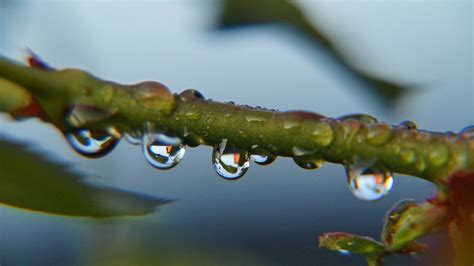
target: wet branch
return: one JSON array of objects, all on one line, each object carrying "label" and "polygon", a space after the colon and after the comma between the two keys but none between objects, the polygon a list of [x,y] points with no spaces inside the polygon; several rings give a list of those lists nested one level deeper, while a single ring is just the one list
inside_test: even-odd
[{"label": "wet branch", "polygon": [[390,171],[419,177],[441,184],[440,180],[449,176],[458,171],[474,171],[474,139],[468,134],[441,133],[418,130],[410,122],[395,127],[379,122],[374,118],[365,115],[347,116],[336,119],[305,111],[294,111],[284,112],[205,100],[199,92],[192,90],[185,91],[179,95],[174,95],[162,84],[155,82],[145,82],[133,85],[123,85],[99,79],[83,71],[71,69],[59,70],[29,68],[0,57],[0,110],[13,114],[18,114],[35,99],[50,122],[63,131],[68,130],[69,125],[64,122],[64,110],[73,105],[82,104],[105,110],[111,113],[113,118],[83,126],[103,126],[108,123],[112,123],[123,133],[139,128],[146,122],[154,123],[166,132],[182,138],[189,146],[206,145],[215,146],[225,139],[234,144],[253,153],[265,152],[275,156],[291,157],[300,165],[319,165],[324,161],[341,164],[353,163],[354,158],[375,159],[378,167]]}]

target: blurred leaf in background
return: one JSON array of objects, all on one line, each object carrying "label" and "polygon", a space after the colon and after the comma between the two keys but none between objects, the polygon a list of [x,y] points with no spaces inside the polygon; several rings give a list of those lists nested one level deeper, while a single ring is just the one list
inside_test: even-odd
[{"label": "blurred leaf in background", "polygon": [[0,139],[0,203],[11,206],[51,214],[99,218],[142,215],[153,213],[157,207],[170,201],[168,200],[112,188],[102,187],[87,184],[80,175],[72,171],[66,166],[46,159],[39,153],[28,150],[26,145],[10,142]]},{"label": "blurred leaf in background", "polygon": [[275,24],[290,27],[297,32],[298,36],[311,44],[316,49],[322,49],[333,59],[344,73],[352,77],[361,84],[366,91],[375,97],[377,101],[383,106],[393,108],[396,104],[409,90],[407,86],[378,77],[366,72],[358,67],[350,63],[348,59],[344,57],[333,41],[329,39],[319,27],[310,21],[304,14],[299,6],[288,0],[223,0],[219,1],[221,12],[218,24],[218,29],[227,29],[240,28],[244,26],[251,26],[269,24]]}]

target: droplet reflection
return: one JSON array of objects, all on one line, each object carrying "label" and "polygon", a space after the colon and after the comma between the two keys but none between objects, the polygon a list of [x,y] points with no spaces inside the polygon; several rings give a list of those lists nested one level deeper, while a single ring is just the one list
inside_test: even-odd
[{"label": "droplet reflection", "polygon": [[213,165],[216,172],[223,178],[229,180],[235,180],[243,176],[247,172],[249,165],[249,153],[245,150],[239,148],[235,146],[228,144],[227,139],[223,139],[219,145],[215,146],[213,151],[212,158]]},{"label": "droplet reflection", "polygon": [[108,154],[116,146],[119,141],[120,140],[112,136],[103,130],[98,130],[78,129],[65,134],[66,139],[75,151],[82,155],[86,157],[93,158],[99,158],[104,156]]},{"label": "droplet reflection", "polygon": [[183,159],[185,152],[185,147],[180,138],[175,137],[171,137],[161,133],[148,133],[143,136],[143,141],[142,148],[146,159],[149,164],[156,168],[161,170],[165,170],[170,169],[174,167]]},{"label": "droplet reflection", "polygon": [[377,200],[381,198],[386,195],[391,189],[393,184],[393,180],[391,172],[380,170],[373,166],[373,163],[355,163],[357,164],[353,165],[346,166],[346,171],[350,190],[356,197],[362,200],[368,201],[372,201]]},{"label": "droplet reflection", "polygon": [[276,158],[268,155],[263,155],[253,154],[255,155],[251,155],[251,157],[252,161],[260,165],[267,165],[272,163]]}]

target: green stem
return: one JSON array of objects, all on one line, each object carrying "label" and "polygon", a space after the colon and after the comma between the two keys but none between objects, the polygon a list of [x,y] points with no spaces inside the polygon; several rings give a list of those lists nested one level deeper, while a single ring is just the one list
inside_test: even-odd
[{"label": "green stem", "polygon": [[148,82],[127,86],[100,80],[80,70],[45,71],[21,66],[0,57],[0,76],[26,88],[43,103],[52,101],[52,99],[61,100],[64,107],[79,103],[92,105],[99,108],[116,111],[132,128],[150,121],[176,135],[198,144],[217,145],[223,138],[242,148],[256,152],[264,150],[276,156],[292,157],[299,161],[312,162],[326,161],[341,164],[353,162],[354,158],[376,159],[377,165],[390,171],[420,177],[434,182],[449,175],[458,170],[474,171],[474,141],[454,134],[423,131],[379,123],[370,123],[366,121],[347,120],[327,118],[317,114],[303,111],[283,112],[266,110],[190,97],[189,92],[181,97],[174,95],[163,85],[155,82]]}]

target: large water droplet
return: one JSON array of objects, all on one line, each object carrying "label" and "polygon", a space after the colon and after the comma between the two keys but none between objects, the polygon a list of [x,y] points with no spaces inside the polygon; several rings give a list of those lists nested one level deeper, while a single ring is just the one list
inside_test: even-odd
[{"label": "large water droplet", "polygon": [[87,157],[92,158],[99,158],[104,156],[108,154],[117,144],[119,140],[109,134],[103,130],[98,130],[79,129],[72,131],[65,134],[66,138],[71,146],[80,154]]},{"label": "large water droplet", "polygon": [[461,139],[469,140],[474,139],[474,126],[468,126],[461,130],[461,132],[459,134]]},{"label": "large water droplet", "polygon": [[372,201],[377,200],[381,198],[387,194],[391,189],[393,184],[393,180],[391,172],[380,170],[373,166],[373,162],[365,162],[361,163],[357,162],[353,165],[346,166],[346,172],[350,189],[353,194],[358,198],[362,200],[368,201]]},{"label": "large water droplet", "polygon": [[177,165],[183,158],[185,153],[185,147],[180,138],[175,137],[171,137],[161,133],[148,133],[143,136],[143,141],[142,148],[146,159],[149,164],[158,169],[165,170],[170,169]]},{"label": "large water droplet", "polygon": [[227,139],[223,139],[219,145],[215,146],[213,151],[212,158],[213,165],[215,170],[219,175],[225,179],[229,180],[233,180],[237,179],[241,177],[245,174],[248,169],[249,165],[249,153],[246,151],[228,143]]},{"label": "large water droplet", "polygon": [[67,109],[66,113],[65,118],[66,123],[72,127],[78,128],[82,127],[86,124],[90,123],[99,122],[111,117],[118,111],[116,110],[105,110],[98,108],[94,106],[82,104],[77,104]]},{"label": "large water droplet", "polygon": [[347,114],[336,118],[342,121],[355,121],[362,122],[368,124],[374,124],[379,122],[378,119],[372,116],[366,114],[362,114],[357,113],[353,114]]}]

